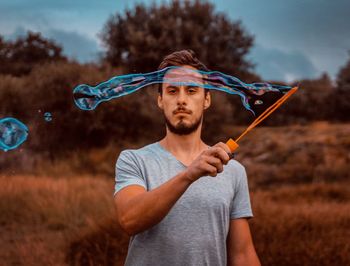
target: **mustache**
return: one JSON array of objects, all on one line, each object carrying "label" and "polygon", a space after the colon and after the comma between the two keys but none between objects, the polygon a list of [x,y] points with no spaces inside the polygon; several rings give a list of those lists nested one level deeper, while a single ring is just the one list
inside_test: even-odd
[{"label": "mustache", "polygon": [[192,112],[193,111],[183,108],[178,108],[172,112],[174,113],[172,114],[176,114],[180,112],[191,114]]}]

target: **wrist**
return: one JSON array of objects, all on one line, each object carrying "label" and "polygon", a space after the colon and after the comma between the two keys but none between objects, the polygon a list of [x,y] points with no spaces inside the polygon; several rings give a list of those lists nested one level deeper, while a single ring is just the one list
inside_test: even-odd
[{"label": "wrist", "polygon": [[180,174],[179,178],[187,184],[185,185],[191,185],[194,181],[193,177],[191,175],[188,171],[187,169],[183,171]]},{"label": "wrist", "polygon": [[193,176],[188,169],[187,169],[183,171],[182,174],[182,179],[189,183],[189,185],[193,183],[195,180],[196,182],[196,178],[194,177]]}]

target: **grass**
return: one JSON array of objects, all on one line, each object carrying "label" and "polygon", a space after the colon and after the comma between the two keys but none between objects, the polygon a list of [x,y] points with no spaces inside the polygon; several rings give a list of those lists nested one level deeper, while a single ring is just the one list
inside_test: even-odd
[{"label": "grass", "polygon": [[264,265],[350,265],[350,244],[348,240],[350,237],[350,231],[348,230],[350,223],[350,193],[349,182],[336,184],[328,184],[324,183],[290,186],[265,190],[259,190],[252,193],[252,201],[254,205],[254,209],[255,219],[252,220],[251,226],[257,250]]},{"label": "grass", "polygon": [[[248,133],[241,141],[236,158],[246,167],[250,181],[251,188],[258,187],[269,187],[274,185],[299,184],[321,182],[335,182],[350,179],[350,156],[349,152],[350,148],[350,124],[331,124],[327,122],[319,122],[304,126],[299,125],[284,127],[265,127],[257,128]],[[226,129],[227,135],[237,132],[243,131],[243,128],[233,128],[229,127]]]},{"label": "grass", "polygon": [[1,246],[0,253],[0,260],[11,265],[59,265],[64,264],[66,246],[76,234],[80,235],[82,230],[93,226],[106,216],[111,217],[113,210],[112,200],[113,182],[100,177],[64,178],[57,179],[46,177],[22,176],[0,177],[0,208],[1,214],[0,218],[1,234],[0,242]]},{"label": "grass", "polygon": [[[100,177],[63,178],[57,179],[47,177],[17,176],[0,178],[0,206],[1,216],[0,260],[2,265],[122,265],[127,251],[128,238],[115,223],[112,200],[113,180]],[[349,227],[350,223],[350,182],[308,184],[258,189],[251,191],[252,202],[255,218],[250,222],[257,251],[264,265],[350,265]]]}]

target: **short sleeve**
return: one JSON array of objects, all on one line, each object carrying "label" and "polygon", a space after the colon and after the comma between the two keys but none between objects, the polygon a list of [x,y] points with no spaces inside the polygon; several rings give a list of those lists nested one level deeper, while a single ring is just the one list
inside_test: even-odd
[{"label": "short sleeve", "polygon": [[233,198],[232,207],[230,215],[230,219],[246,218],[250,218],[253,217],[250,200],[247,176],[245,169],[241,164],[240,167],[240,174],[238,175],[238,179],[236,183],[235,190],[234,188],[235,193]]},{"label": "short sleeve", "polygon": [[123,188],[130,185],[140,185],[147,189],[147,186],[142,174],[141,169],[137,160],[131,150],[126,150],[121,152],[117,160],[115,170],[115,186],[114,195]]}]

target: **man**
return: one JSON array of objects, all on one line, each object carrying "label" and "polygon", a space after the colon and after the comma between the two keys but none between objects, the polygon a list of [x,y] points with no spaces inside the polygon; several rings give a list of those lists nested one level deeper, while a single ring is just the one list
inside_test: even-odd
[{"label": "man", "polygon": [[[185,85],[188,80],[202,82],[201,75],[194,70],[207,70],[204,64],[200,62],[189,49],[169,54],[160,65],[160,69],[170,66],[179,66],[179,68],[168,70],[164,77],[164,81],[159,90],[158,105],[163,112],[166,125],[166,136],[161,140],[136,150],[124,150],[120,155],[116,164],[115,204],[118,220],[122,228],[131,236],[125,266],[166,265],[192,266],[209,265],[216,266],[233,265],[260,265],[253,244],[247,219],[252,217],[246,174],[243,166],[234,160],[230,160],[228,146],[221,142],[209,148],[201,139],[201,132],[204,110],[210,106],[211,101],[210,92],[200,87]],[[183,74],[183,83],[172,83],[167,81],[177,79]]]}]

